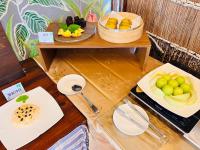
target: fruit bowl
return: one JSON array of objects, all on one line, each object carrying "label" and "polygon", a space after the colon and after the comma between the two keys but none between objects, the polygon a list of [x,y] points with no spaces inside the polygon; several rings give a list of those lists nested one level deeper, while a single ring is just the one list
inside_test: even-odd
[{"label": "fruit bowl", "polygon": [[[110,14],[102,17],[99,19],[98,26],[98,31],[101,38],[109,42],[114,43],[129,43],[137,40],[142,37],[143,31],[144,23],[140,16],[137,15],[133,13],[123,12],[114,12],[114,14]],[[120,23],[121,25],[123,20],[130,20],[136,26],[133,26],[133,25],[128,28],[121,28],[120,30]],[[110,20],[108,19],[113,19],[111,18],[116,18],[118,23],[114,28],[112,28],[106,25],[106,22]]]},{"label": "fruit bowl", "polygon": [[73,38],[75,37],[66,37],[68,38],[61,36],[60,36],[57,34],[59,29],[59,24],[56,24],[53,33],[54,31],[54,35],[55,41],[69,43],[79,42],[87,39],[94,35],[96,31],[96,25],[93,23],[88,23],[87,21],[87,25],[84,29],[84,31],[81,36],[77,37]]},{"label": "fruit bowl", "polygon": [[[152,99],[158,103],[158,104],[172,112],[178,115],[186,118],[189,117],[195,113],[200,110],[200,94],[198,91],[200,88],[200,80],[192,75],[168,63],[167,63],[153,70],[146,75],[137,83],[140,88]],[[164,75],[170,75],[171,80],[166,82],[162,79]],[[183,84],[189,85],[189,89],[186,85],[184,88]],[[184,78],[184,83],[182,79],[180,78]],[[173,86],[173,89],[170,87]],[[179,89],[182,88],[182,90]]]},{"label": "fruit bowl", "polygon": [[192,83],[189,77],[185,76],[181,74],[175,73],[171,73],[162,72],[155,74],[150,82],[151,90],[154,94],[158,95],[168,102],[174,105],[187,105],[185,106],[193,105],[196,101],[196,94]]},{"label": "fruit bowl", "polygon": [[77,16],[76,16],[73,18],[72,16],[68,16],[66,20],[66,23],[56,23],[56,25],[53,32],[54,32],[54,37],[56,41],[61,42],[71,43],[75,42],[79,42],[85,40],[89,38],[94,34],[95,34],[96,30],[96,25],[93,23],[87,22],[83,19],[85,18],[80,18]]}]

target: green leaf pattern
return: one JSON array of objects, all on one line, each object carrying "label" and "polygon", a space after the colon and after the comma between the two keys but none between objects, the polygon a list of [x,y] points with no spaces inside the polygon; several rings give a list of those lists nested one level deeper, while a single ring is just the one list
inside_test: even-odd
[{"label": "green leaf pattern", "polygon": [[7,10],[8,4],[8,0],[0,0],[0,19],[5,15]]},{"label": "green leaf pattern", "polygon": [[92,8],[97,2],[99,0],[93,0],[89,3],[88,4],[83,10],[82,15],[83,18],[86,18],[89,12]]},{"label": "green leaf pattern", "polygon": [[20,58],[17,52],[13,38],[12,25],[13,27],[13,16],[14,15],[10,16],[7,22],[6,27],[6,34],[9,41],[13,50],[15,53],[15,54],[20,61]]},{"label": "green leaf pattern", "polygon": [[61,0],[28,0],[29,4],[38,4],[43,6],[47,6],[47,7],[51,6],[63,8],[64,6]]},{"label": "green leaf pattern", "polygon": [[33,39],[29,40],[24,44],[26,48],[29,52],[29,57],[34,58],[32,57],[36,57],[39,53],[38,52],[37,44],[39,43],[38,39]]},{"label": "green leaf pattern", "polygon": [[71,11],[72,9],[75,14],[76,15],[80,17],[81,17],[81,14],[80,9],[76,3],[76,2],[73,1],[75,0],[63,0],[67,5],[68,6],[71,8]]},{"label": "green leaf pattern", "polygon": [[[28,52],[29,53],[29,57],[33,57],[37,55],[38,55],[37,47],[36,46],[38,42],[36,39],[32,39],[29,37],[36,38],[38,32],[42,32],[46,30],[48,24],[52,22],[51,17],[47,16],[45,16],[39,12],[31,9],[33,9],[37,7],[35,6],[46,7],[55,7],[59,8],[64,11],[67,11],[68,6],[72,11],[73,11],[75,15],[86,18],[86,15],[87,17],[89,11],[92,10],[99,16],[104,15],[107,10],[109,7],[109,2],[107,2],[105,6],[104,1],[104,0],[68,0],[12,0],[0,0],[0,21],[3,17],[3,19],[7,19],[6,21],[4,20],[1,22],[6,22],[6,33],[9,40],[19,60],[24,59],[28,56]],[[8,6],[9,8],[11,3],[12,3],[12,7],[15,6],[17,7],[17,12],[13,13],[12,16],[3,16],[7,14]],[[59,22],[63,22],[64,18],[66,18],[67,14],[63,14],[63,17],[59,19],[58,18]],[[15,21],[18,20],[14,18],[18,16],[20,20],[16,25]],[[80,3],[84,3],[85,8],[80,8]],[[13,28],[14,25],[14,30]]]},{"label": "green leaf pattern", "polygon": [[45,31],[48,25],[46,21],[46,18],[43,17],[38,14],[37,12],[33,11],[27,11],[26,13],[25,11],[23,18],[29,28],[33,34],[38,34],[36,33],[41,32]]},{"label": "green leaf pattern", "polygon": [[19,55],[24,59],[26,56],[26,52],[24,44],[29,38],[30,36],[30,34],[25,25],[21,24],[17,24],[15,28],[15,34],[16,44],[19,50]]}]

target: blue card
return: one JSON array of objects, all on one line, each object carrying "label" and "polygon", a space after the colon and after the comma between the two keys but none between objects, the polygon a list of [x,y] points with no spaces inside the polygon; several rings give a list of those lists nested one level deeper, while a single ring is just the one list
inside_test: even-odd
[{"label": "blue card", "polygon": [[3,94],[7,100],[8,101],[9,101],[26,92],[25,91],[25,90],[22,85],[21,83],[22,82],[18,83],[3,90],[2,91]]},{"label": "blue card", "polygon": [[54,43],[54,39],[53,32],[39,32],[38,34],[38,38],[40,43]]}]

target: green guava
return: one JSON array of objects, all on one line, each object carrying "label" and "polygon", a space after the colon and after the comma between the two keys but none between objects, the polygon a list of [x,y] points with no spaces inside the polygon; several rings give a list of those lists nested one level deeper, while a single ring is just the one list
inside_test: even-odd
[{"label": "green guava", "polygon": [[174,94],[173,93],[173,87],[169,85],[165,85],[162,89],[163,93],[167,96]]},{"label": "green guava", "polygon": [[185,78],[182,76],[178,76],[175,80],[177,81],[179,85],[181,85],[185,83]]},{"label": "green guava", "polygon": [[157,79],[156,84],[157,87],[161,89],[162,88],[167,84],[167,80],[166,79],[161,77],[162,78]]},{"label": "green guava", "polygon": [[179,85],[177,81],[173,79],[172,79],[168,81],[168,85],[172,86],[174,88],[178,87],[178,85]]}]

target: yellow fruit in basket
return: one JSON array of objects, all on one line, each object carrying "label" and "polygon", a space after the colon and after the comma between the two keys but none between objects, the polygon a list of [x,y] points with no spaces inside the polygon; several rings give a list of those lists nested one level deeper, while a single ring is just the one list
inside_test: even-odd
[{"label": "yellow fruit in basket", "polygon": [[129,23],[125,22],[121,22],[120,25],[121,26],[131,26]]},{"label": "yellow fruit in basket", "polygon": [[58,35],[61,36],[63,35],[64,31],[61,27],[58,31]]},{"label": "yellow fruit in basket", "polygon": [[115,18],[109,18],[107,22],[107,23],[112,24],[117,24],[118,22],[119,21]]},{"label": "yellow fruit in basket", "polygon": [[125,19],[122,20],[121,23],[125,23],[131,25],[132,23],[130,19],[125,18]]},{"label": "yellow fruit in basket", "polygon": [[116,29],[116,25],[114,24],[106,24],[105,26],[108,28],[112,29]]},{"label": "yellow fruit in basket", "polygon": [[124,25],[122,26],[120,26],[119,29],[122,30],[126,30],[130,29],[130,26]]},{"label": "yellow fruit in basket", "polygon": [[64,31],[62,35],[64,37],[71,37],[71,33],[68,29],[67,31]]}]

